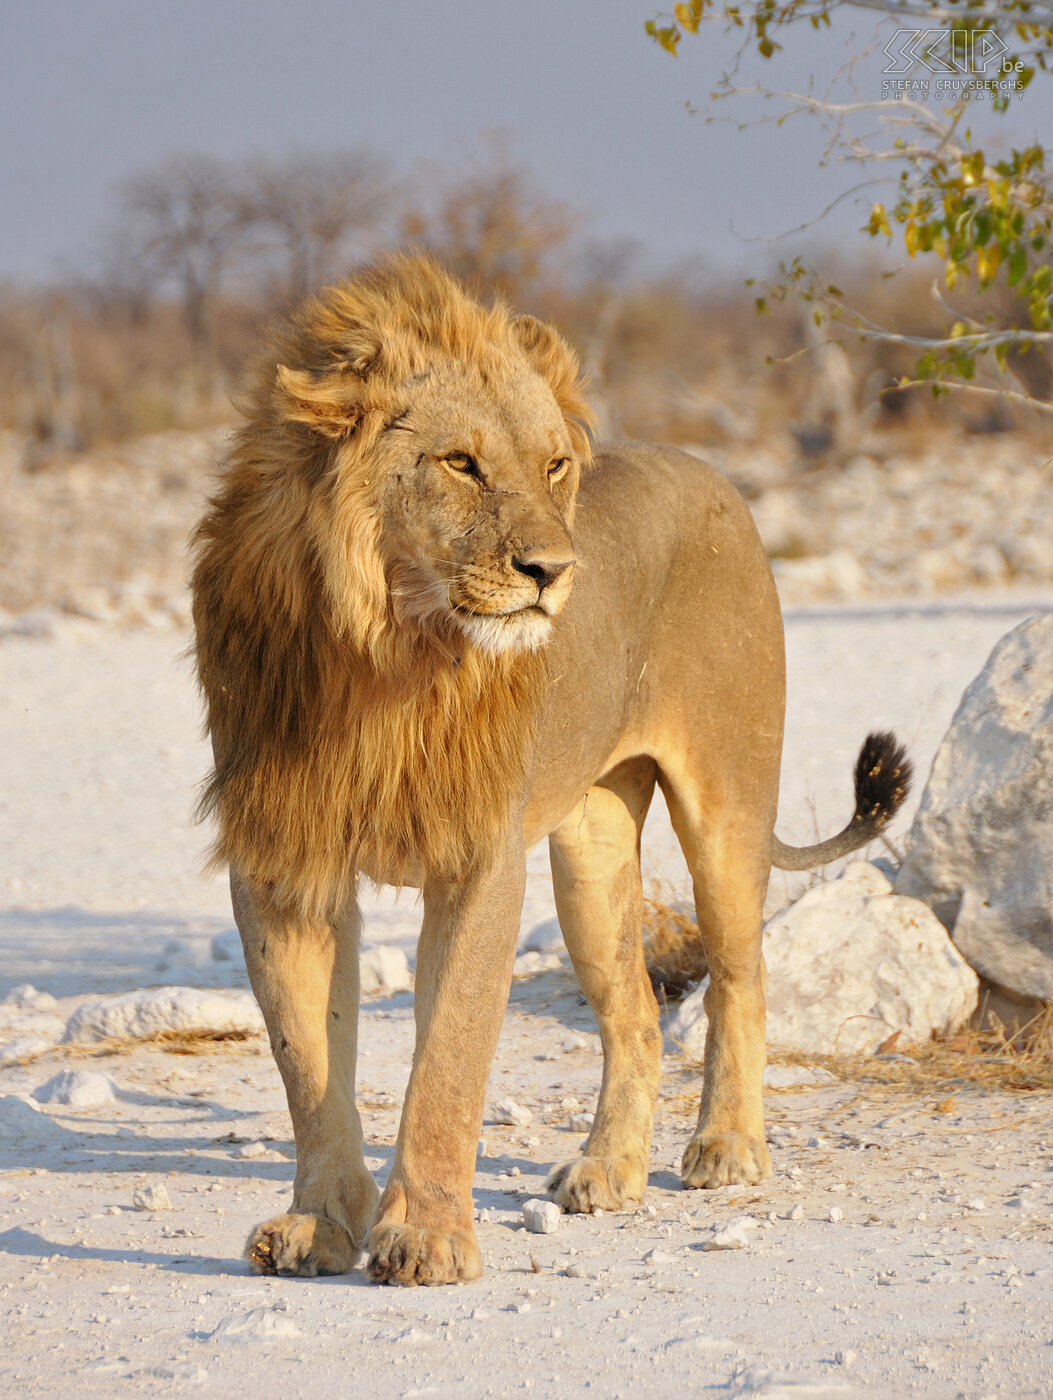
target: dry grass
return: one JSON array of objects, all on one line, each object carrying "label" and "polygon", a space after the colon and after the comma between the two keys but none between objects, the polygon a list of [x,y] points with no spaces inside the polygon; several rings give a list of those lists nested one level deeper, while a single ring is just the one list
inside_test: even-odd
[{"label": "dry grass", "polygon": [[155,1049],[171,1054],[187,1055],[210,1054],[219,1052],[238,1053],[260,1053],[261,1032],[234,1030],[230,1031],[196,1032],[166,1030],[152,1036],[133,1039],[105,1040],[90,1042],[74,1042],[55,1047],[71,1058],[100,1058],[132,1053],[142,1049]]},{"label": "dry grass", "polygon": [[[1053,1003],[1047,1003],[1037,1015],[1020,1027],[1009,1028],[983,1003],[975,1019],[977,1024],[923,1045],[900,1046],[900,1032],[893,1033],[874,1055],[831,1056],[777,1050],[771,1057],[772,1061],[823,1067],[843,1081],[882,1086],[920,1096],[941,1095],[937,1110],[952,1112],[951,1095],[965,1086],[990,1091],[1053,1091]],[[660,1002],[677,1000],[693,988],[708,971],[695,919],[687,911],[656,893],[645,899],[645,958],[650,979]]]},{"label": "dry grass", "polygon": [[957,1111],[952,1096],[958,1089],[973,1088],[988,1092],[1053,1091],[1053,1002],[1017,1033],[1009,1034],[995,1015],[989,1013],[980,1027],[969,1027],[919,1046],[897,1047],[899,1032],[892,1035],[874,1055],[826,1056],[788,1052],[777,1057],[783,1061],[824,1067],[843,1081],[882,1086],[919,1097],[940,1095],[936,1108],[939,1112]]},{"label": "dry grass", "polygon": [[647,970],[656,995],[662,1004],[682,998],[706,975],[708,968],[695,918],[685,909],[654,893],[644,899],[644,947]]}]

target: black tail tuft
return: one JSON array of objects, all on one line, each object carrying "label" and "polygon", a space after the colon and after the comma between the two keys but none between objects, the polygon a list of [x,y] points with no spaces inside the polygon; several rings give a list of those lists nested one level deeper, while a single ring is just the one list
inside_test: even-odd
[{"label": "black tail tuft", "polygon": [[853,821],[877,829],[885,826],[901,807],[910,790],[914,769],[904,747],[891,732],[871,732],[865,740],[856,763],[854,783],[856,803]]}]

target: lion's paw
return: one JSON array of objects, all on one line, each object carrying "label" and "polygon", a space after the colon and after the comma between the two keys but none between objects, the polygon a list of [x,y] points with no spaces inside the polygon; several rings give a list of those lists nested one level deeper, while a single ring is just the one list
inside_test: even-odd
[{"label": "lion's paw", "polygon": [[257,1226],[249,1237],[245,1253],[253,1269],[258,1273],[308,1277],[349,1273],[355,1266],[360,1252],[347,1231],[340,1225],[327,1217],[309,1214],[284,1214]]},{"label": "lion's paw", "polygon": [[704,1135],[692,1139],[685,1150],[681,1170],[682,1181],[686,1188],[712,1189],[732,1184],[754,1184],[772,1175],[771,1157],[764,1140],[737,1133],[714,1134]]},{"label": "lion's paw", "polygon": [[478,1278],[483,1272],[482,1260],[473,1232],[469,1229],[446,1230],[422,1228],[407,1224],[377,1224],[370,1233],[368,1241],[369,1256],[366,1268],[368,1277],[375,1282],[389,1282],[412,1286],[420,1285],[431,1286],[469,1281]]},{"label": "lion's paw", "polygon": [[630,1200],[635,1201],[642,1199],[647,1183],[647,1166],[637,1158],[626,1155],[615,1158],[585,1157],[555,1169],[546,1183],[546,1191],[566,1213],[591,1213],[597,1210],[617,1211]]}]

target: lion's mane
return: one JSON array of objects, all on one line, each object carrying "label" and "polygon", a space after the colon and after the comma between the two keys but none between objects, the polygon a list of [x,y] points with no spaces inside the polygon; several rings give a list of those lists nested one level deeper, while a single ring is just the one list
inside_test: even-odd
[{"label": "lion's mane", "polygon": [[310,917],[329,918],[351,897],[358,870],[398,883],[454,874],[493,850],[524,779],[524,766],[544,680],[543,654],[483,655],[449,633],[412,625],[398,615],[389,590],[371,465],[379,435],[405,405],[408,385],[445,359],[469,367],[481,389],[500,383],[525,360],[546,379],[570,429],[579,455],[587,460],[586,409],[574,355],[553,332],[498,305],[484,309],[427,258],[401,256],[325,291],[277,334],[256,372],[243,423],[222,466],[220,487],[195,535],[194,603],[198,672],[216,759],[200,808],[218,820],[214,857],[270,888],[273,897]]}]

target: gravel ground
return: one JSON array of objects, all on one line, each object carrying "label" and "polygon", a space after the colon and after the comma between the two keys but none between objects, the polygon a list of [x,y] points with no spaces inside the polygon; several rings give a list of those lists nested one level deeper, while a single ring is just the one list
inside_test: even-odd
[{"label": "gravel ground", "polygon": [[[280,1209],[292,1181],[291,1139],[277,1074],[263,1040],[226,1043],[192,1055],[142,1045],[95,1059],[67,1049],[0,1072],[0,1237],[0,1313],[6,1320],[0,1391],[5,1397],[163,1395],[269,1396],[593,1394],[600,1397],[690,1394],[1045,1397],[1053,1387],[1053,1332],[1048,1303],[1053,1264],[1053,1104],[1049,1095],[959,1091],[944,1097],[844,1079],[767,1095],[776,1177],[759,1188],[684,1194],[675,1168],[697,1109],[697,1072],[669,1055],[644,1208],[597,1218],[565,1217],[551,1236],[522,1230],[521,1202],[540,1193],[547,1169],[579,1149],[570,1116],[593,1105],[600,1072],[598,1039],[566,969],[558,968],[516,982],[491,1083],[491,1100],[510,1095],[533,1113],[529,1128],[487,1126],[476,1186],[487,1275],[467,1287],[416,1292],[367,1286],[361,1275],[311,1282],[251,1277],[239,1254],[250,1225]],[[129,631],[71,620],[41,639],[9,637],[0,642],[0,847],[0,995],[27,981],[61,998],[53,1014],[66,1015],[90,994],[175,981],[238,986],[238,967],[207,960],[208,939],[231,924],[224,883],[199,874],[204,835],[187,820],[206,759],[179,630]],[[923,775],[960,695],[999,635],[1053,598],[991,593],[937,603],[796,609],[786,618],[791,681],[780,835],[797,842],[838,826],[848,811],[851,761],[867,727],[893,725],[910,744]],[[381,1180],[388,1169],[411,1048],[413,1007],[408,993],[366,1003],[359,1082],[371,1162]],[[117,1099],[97,1109],[34,1108],[18,1097],[68,1067],[111,1074]],[[412,899],[379,896],[368,904],[367,937],[412,949],[416,916]],[[661,812],[648,824],[647,872],[678,893],[684,879]],[[542,851],[532,857],[524,930],[553,914]],[[713,1229],[746,1218],[740,1250],[706,1250]],[[136,1189],[164,1182],[172,1210],[135,1210]],[[9,1004],[0,1008],[0,1040],[33,1018]],[[776,876],[773,909],[793,890]]]}]

